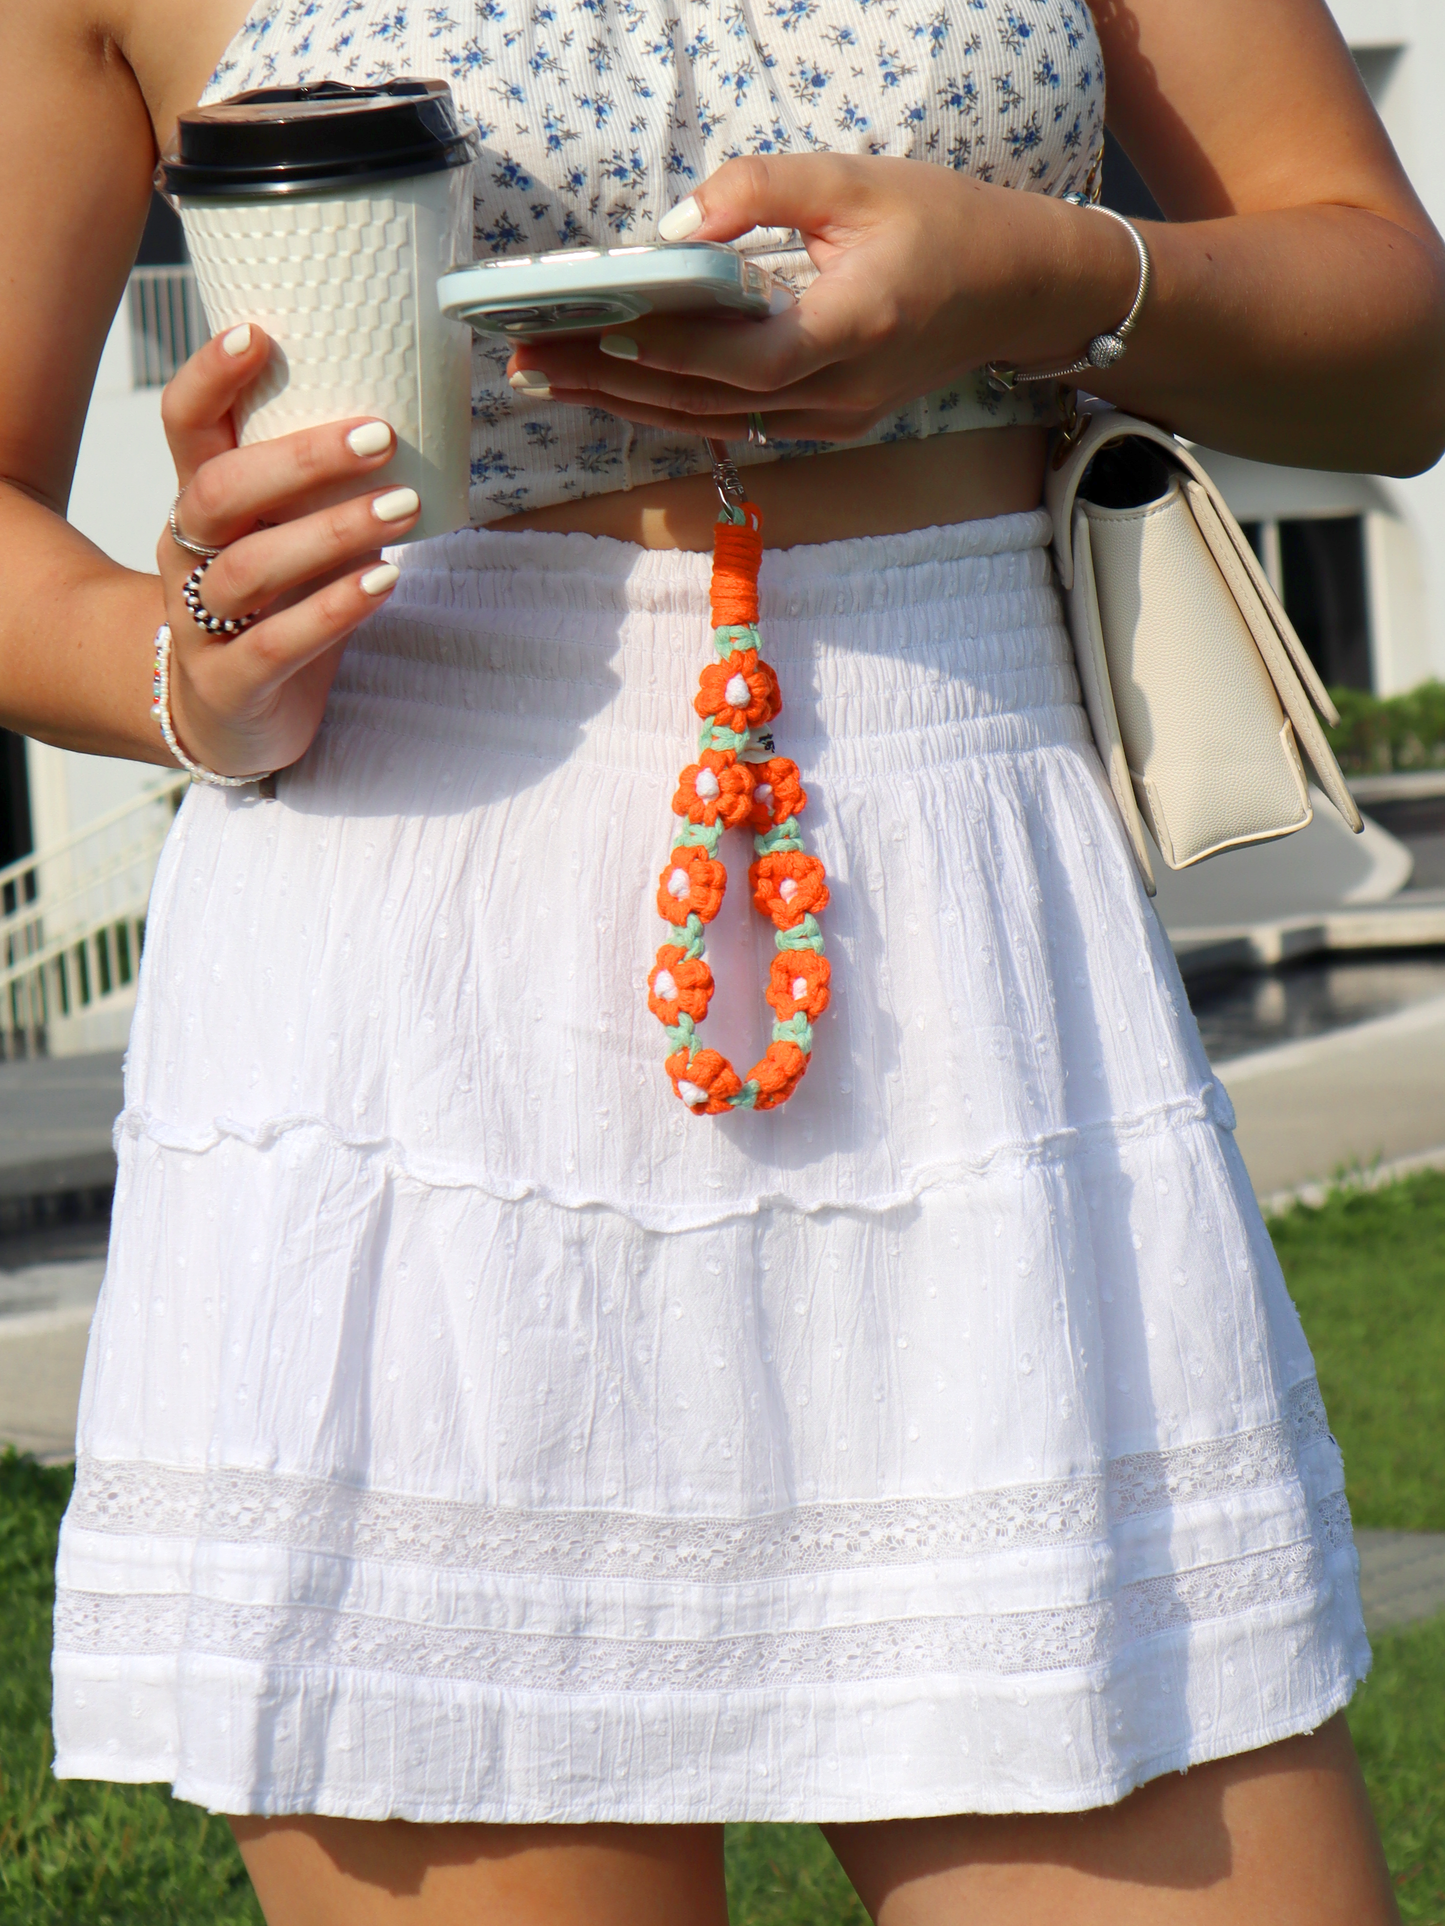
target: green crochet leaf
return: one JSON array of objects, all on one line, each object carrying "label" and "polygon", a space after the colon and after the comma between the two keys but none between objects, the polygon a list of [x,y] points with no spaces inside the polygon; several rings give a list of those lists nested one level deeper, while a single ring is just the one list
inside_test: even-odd
[{"label": "green crochet leaf", "polygon": [[713,644],[719,656],[725,659],[736,650],[756,649],[761,650],[761,641],[756,624],[720,626],[713,631]]},{"label": "green crochet leaf", "polygon": [[775,947],[780,951],[800,950],[806,948],[812,949],[817,954],[822,955],[825,950],[824,940],[815,918],[811,913],[807,913],[800,924],[790,929],[775,931]]},{"label": "green crochet leaf", "polygon": [[723,824],[719,821],[710,826],[684,822],[677,833],[674,850],[695,845],[705,848],[710,856],[715,856],[723,831]]},{"label": "green crochet leaf", "polygon": [[799,1013],[786,1021],[775,1022],[773,1028],[773,1041],[794,1041],[806,1056],[811,1053],[813,1040],[811,1027],[805,1015]]},{"label": "green crochet leaf", "polygon": [[780,851],[800,851],[803,847],[797,819],[791,816],[763,834],[754,836],[755,851],[760,856]]},{"label": "green crochet leaf", "polygon": [[690,1063],[698,1048],[695,1025],[692,1018],[682,1013],[676,1026],[664,1026],[672,1052],[686,1048]]}]

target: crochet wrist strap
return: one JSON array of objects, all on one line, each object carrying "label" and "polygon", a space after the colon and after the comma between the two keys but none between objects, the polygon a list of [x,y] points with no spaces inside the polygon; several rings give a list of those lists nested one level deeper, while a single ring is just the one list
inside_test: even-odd
[{"label": "crochet wrist strap", "polygon": [[[744,496],[735,470],[711,443],[722,508],[716,523],[711,598],[715,660],[703,669],[694,706],[702,722],[698,759],[682,770],[672,807],[681,824],[657,888],[658,911],[673,928],[673,939],[661,945],[648,980],[649,1008],[664,1026],[672,1049],[665,1066],[679,1099],[697,1114],[778,1107],[792,1095],[807,1068],[813,1042],[812,1023],[828,1006],[830,970],[816,916],[830,900],[823,864],[804,849],[797,819],[807,802],[795,762],[775,754],[770,725],[782,707],[777,677],[760,655],[757,582],[762,550],[760,510]],[[725,828],[751,828],[756,859],[748,870],[754,905],[774,923],[776,951],[765,996],[777,1019],[765,1055],[743,1079],[720,1052],[702,1046],[698,1035],[715,982],[705,958],[705,927],[719,912],[726,885],[726,868],[718,853]]]}]

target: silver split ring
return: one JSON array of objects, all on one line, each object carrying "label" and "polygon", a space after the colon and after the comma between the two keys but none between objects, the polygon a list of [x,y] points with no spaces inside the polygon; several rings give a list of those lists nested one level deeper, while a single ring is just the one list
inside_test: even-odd
[{"label": "silver split ring", "polygon": [[222,552],[219,547],[210,547],[192,542],[183,535],[178,528],[176,511],[181,497],[182,490],[174,500],[168,517],[169,529],[173,539],[182,550],[208,561],[215,559]]},{"label": "silver split ring", "polygon": [[747,445],[757,447],[767,447],[768,437],[765,431],[762,413],[754,411],[748,414]]},{"label": "silver split ring", "polygon": [[256,621],[261,611],[257,610],[237,617],[226,618],[215,615],[205,606],[200,593],[200,584],[214,556],[207,556],[188,575],[182,587],[182,598],[193,622],[206,633],[213,636],[235,637]]}]

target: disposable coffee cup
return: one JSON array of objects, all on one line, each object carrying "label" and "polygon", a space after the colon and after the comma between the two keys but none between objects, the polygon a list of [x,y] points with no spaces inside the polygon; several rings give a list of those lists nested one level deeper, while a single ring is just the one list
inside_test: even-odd
[{"label": "disposable coffee cup", "polygon": [[425,539],[468,523],[472,331],[442,315],[435,292],[439,275],[470,261],[472,250],[472,165],[478,146],[476,131],[459,119],[448,85],[440,80],[402,80],[368,88],[332,83],[252,90],[180,115],[176,151],[162,159],[156,182],[181,217],[206,319],[213,335],[250,321],[265,329],[273,344],[268,364],[234,409],[238,440],[245,445],[338,419],[367,414],[388,421],[398,437],[395,455],[369,482],[413,486],[421,500],[421,518],[405,540]]}]

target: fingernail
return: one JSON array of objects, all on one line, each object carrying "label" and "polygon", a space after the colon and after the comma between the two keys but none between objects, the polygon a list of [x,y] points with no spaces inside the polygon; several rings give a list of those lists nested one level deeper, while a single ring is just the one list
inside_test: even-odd
[{"label": "fingernail", "polygon": [[390,491],[376,498],[372,504],[372,513],[380,520],[386,523],[394,523],[408,518],[418,511],[420,505],[418,493],[410,487],[402,487]]},{"label": "fingernail", "polygon": [[230,356],[237,357],[245,353],[251,345],[252,333],[250,324],[243,324],[234,328],[224,335],[222,342],[223,350]]},{"label": "fingernail", "polygon": [[612,357],[632,361],[638,360],[640,351],[638,344],[633,338],[618,334],[602,336],[599,341],[600,351]]},{"label": "fingernail", "polygon": [[360,586],[365,593],[372,596],[380,595],[392,587],[399,578],[400,571],[397,565],[390,563],[383,563],[372,569],[360,578]]},{"label": "fingernail", "polygon": [[658,223],[658,237],[665,242],[674,242],[684,240],[698,230],[704,222],[705,215],[694,196],[689,196],[669,211]]},{"label": "fingernail", "polygon": [[353,453],[359,457],[371,456],[382,452],[390,447],[392,436],[390,428],[385,422],[378,420],[365,423],[349,432],[346,437],[347,444]]},{"label": "fingernail", "polygon": [[550,378],[544,371],[529,369],[522,369],[507,377],[513,389],[520,392],[540,395],[544,398],[550,398]]},{"label": "fingernail", "polygon": [[791,291],[779,283],[775,283],[769,295],[769,315],[774,317],[788,311],[795,303],[795,298]]}]

